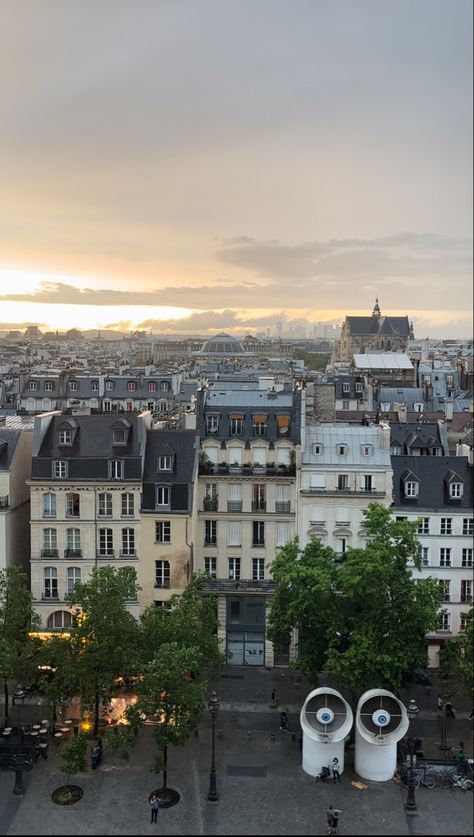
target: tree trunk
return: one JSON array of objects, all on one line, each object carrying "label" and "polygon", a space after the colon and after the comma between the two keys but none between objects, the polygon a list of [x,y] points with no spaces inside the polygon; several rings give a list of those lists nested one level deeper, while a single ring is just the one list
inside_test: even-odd
[{"label": "tree trunk", "polygon": [[167,786],[167,745],[164,745],[163,750],[163,760],[164,764],[163,771],[163,790],[166,790]]}]

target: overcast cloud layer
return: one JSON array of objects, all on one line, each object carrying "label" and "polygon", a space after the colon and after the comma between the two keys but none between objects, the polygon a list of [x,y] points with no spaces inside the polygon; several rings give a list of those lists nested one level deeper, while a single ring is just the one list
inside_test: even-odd
[{"label": "overcast cloud layer", "polygon": [[[341,322],[345,313],[369,313],[378,295],[384,313],[406,312],[425,333],[464,337],[470,333],[472,266],[472,0],[299,0],[291,4],[284,0],[80,0],[3,0],[0,36],[0,185],[0,321],[11,324],[35,320],[55,328],[64,325],[64,306],[70,306],[68,326],[107,325],[177,330],[258,329],[286,317]],[[182,309],[180,317],[160,313],[161,305]],[[113,313],[120,305],[130,308],[126,319]]]}]

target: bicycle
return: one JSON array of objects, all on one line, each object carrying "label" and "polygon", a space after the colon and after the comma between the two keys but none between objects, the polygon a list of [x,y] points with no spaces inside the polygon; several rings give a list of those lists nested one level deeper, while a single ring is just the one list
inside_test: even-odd
[{"label": "bicycle", "polygon": [[444,772],[446,771],[442,771],[435,774],[436,783],[436,787],[439,787],[453,789],[453,779],[451,774]]},{"label": "bicycle", "polygon": [[474,786],[474,782],[471,780],[459,774],[453,774],[452,778],[453,780],[453,787],[459,787],[465,791],[468,790],[472,790]]}]

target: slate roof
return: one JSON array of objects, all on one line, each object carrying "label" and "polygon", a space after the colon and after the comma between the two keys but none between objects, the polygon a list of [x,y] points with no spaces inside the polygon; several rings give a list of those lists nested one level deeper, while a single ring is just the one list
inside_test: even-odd
[{"label": "slate roof", "polygon": [[[473,467],[469,465],[467,457],[392,456],[394,506],[415,510],[445,510],[451,512],[459,510],[469,511],[472,516],[473,494]],[[405,498],[404,493],[403,474],[408,471],[413,473],[419,482],[419,493],[417,498]],[[447,486],[451,472],[455,472],[461,478],[464,488],[463,497],[459,499],[449,499]]]},{"label": "slate roof", "polygon": [[390,424],[391,438],[391,444],[399,443],[403,453],[409,454],[411,449],[420,449],[437,447],[441,447],[444,453],[448,454],[448,446],[445,426],[443,434],[437,423],[412,423],[394,422]]},{"label": "slate roof", "polygon": [[[147,438],[143,484],[142,509],[146,511],[156,511],[156,486],[166,484],[171,485],[171,502],[169,511],[162,511],[165,515],[171,512],[185,512],[190,513],[192,509],[192,489],[197,459],[198,436],[194,430],[164,430],[154,429],[148,431]],[[158,471],[159,456],[172,456],[172,471]]]},{"label": "slate roof", "polygon": [[12,462],[22,431],[18,429],[6,428],[4,426],[0,426],[0,471],[9,471],[11,467]]},{"label": "slate roof", "polygon": [[409,321],[407,316],[403,317],[383,316],[378,317],[374,316],[347,316],[346,321],[349,326],[351,335],[390,335],[398,332],[400,335],[408,337],[410,329]]},{"label": "slate roof", "polygon": [[[267,414],[267,435],[260,437],[268,442],[275,442],[279,439],[284,438],[293,443],[300,444],[301,410],[301,391],[290,392],[282,391],[273,393],[266,390],[253,389],[245,390],[221,390],[213,388],[199,392],[196,408],[197,422],[197,430],[201,437],[212,437],[221,441],[232,439],[244,441],[254,441],[258,438],[253,433],[253,414],[263,413]],[[243,414],[242,434],[238,436],[230,436],[230,416],[233,413]],[[277,416],[290,416],[289,434],[283,437],[279,437],[277,431]],[[206,414],[218,414],[220,418],[217,432],[210,434],[206,430]]]}]

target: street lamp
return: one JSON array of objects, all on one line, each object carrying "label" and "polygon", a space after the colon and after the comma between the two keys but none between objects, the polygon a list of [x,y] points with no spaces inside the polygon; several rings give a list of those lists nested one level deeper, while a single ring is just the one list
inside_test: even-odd
[{"label": "street lamp", "polygon": [[21,719],[20,712],[21,706],[25,700],[26,694],[24,690],[18,687],[13,696],[14,698],[15,705],[17,705],[17,720],[19,741],[23,746],[23,730],[20,724]]},{"label": "street lamp", "polygon": [[[415,776],[413,768],[413,759],[416,745],[416,741],[412,733],[407,739],[407,744],[410,756],[410,760],[407,799],[405,806],[406,813],[410,815],[416,815],[417,811],[417,808],[415,800]],[[407,709],[409,719],[411,726],[411,732],[413,733],[412,723],[417,717],[419,710],[414,699],[410,699]]]},{"label": "street lamp", "polygon": [[212,726],[212,752],[210,774],[210,779],[209,790],[207,798],[208,802],[213,803],[217,803],[219,800],[216,784],[215,749],[215,721],[219,708],[219,700],[215,691],[212,691],[208,703],[208,708],[211,714]]}]

